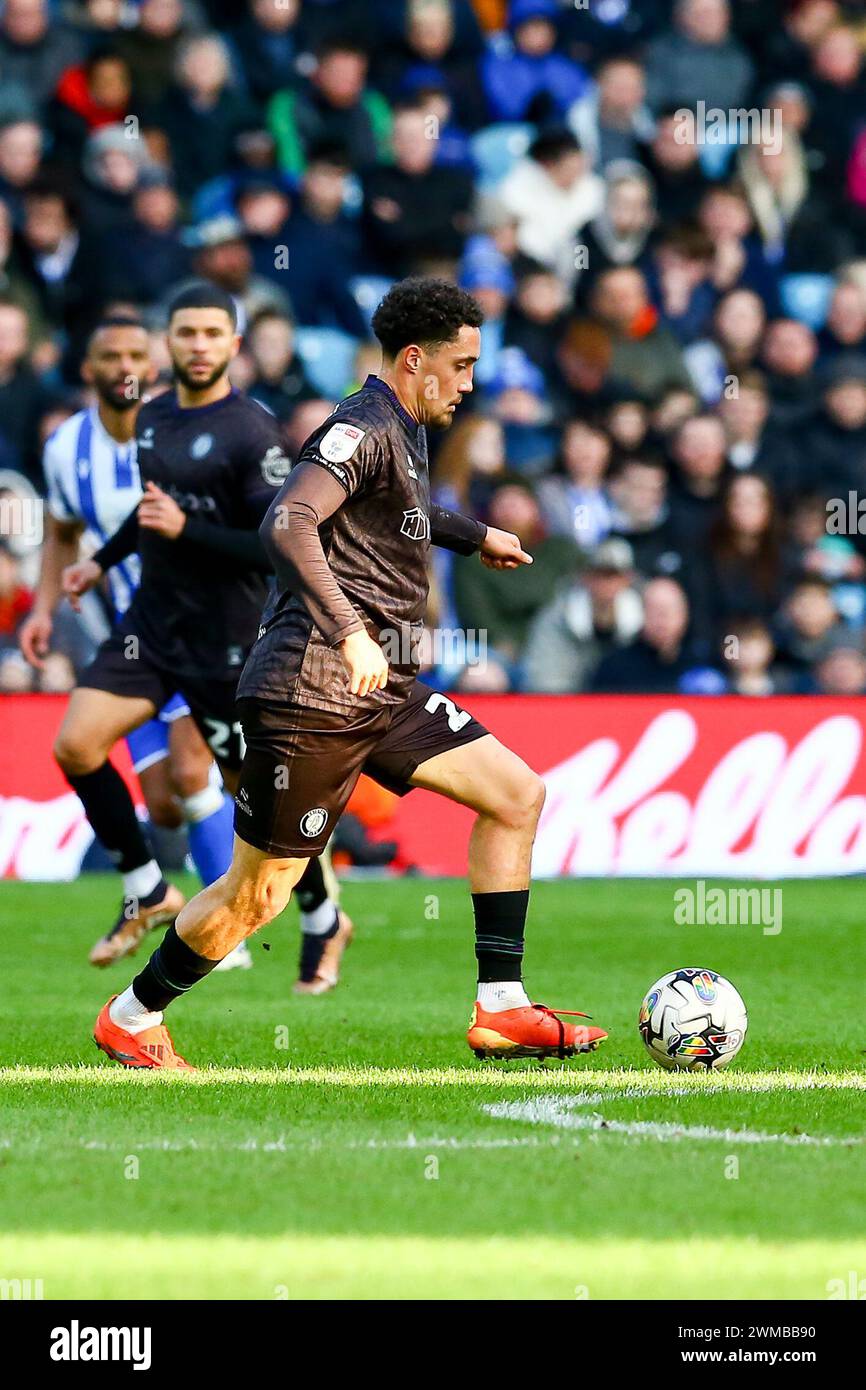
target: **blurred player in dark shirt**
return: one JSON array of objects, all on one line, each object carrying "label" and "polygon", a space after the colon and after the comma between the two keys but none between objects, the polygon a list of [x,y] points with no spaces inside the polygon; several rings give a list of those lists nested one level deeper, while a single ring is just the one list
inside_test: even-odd
[{"label": "blurred player in dark shirt", "polygon": [[[92,958],[99,965],[133,952],[146,931],[173,919],[184,900],[164,880],[148,844],[123,779],[107,759],[115,742],[149,719],[178,691],[184,696],[230,791],[234,792],[243,752],[242,730],[235,711],[237,680],[257,631],[270,568],[257,529],[289,470],[276,420],[265,408],[231,387],[227,370],[240,345],[232,297],[203,281],[182,291],[171,304],[168,337],[176,388],[141,405],[136,424],[137,457],[144,497],[122,526],[93,557],[66,569],[63,588],[74,604],[113,567],[137,551],[141,562],[141,581],[131,604],[74,691],[56,746],[56,756],[100,840],[115,859],[124,879],[125,906],[121,918]],[[314,913],[327,898],[318,868],[310,877],[317,889],[307,906]],[[324,929],[340,927],[333,909]]]}]

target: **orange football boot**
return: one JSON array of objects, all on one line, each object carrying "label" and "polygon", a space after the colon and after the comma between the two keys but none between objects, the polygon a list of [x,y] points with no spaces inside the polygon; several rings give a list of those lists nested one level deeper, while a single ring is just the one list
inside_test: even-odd
[{"label": "orange football boot", "polygon": [[93,1036],[98,1048],[111,1059],[129,1068],[170,1069],[188,1071],[196,1070],[176,1052],[167,1028],[162,1025],[133,1034],[113,1022],[110,1016],[110,1007],[117,996],[113,996],[102,1008],[94,1026]]},{"label": "orange football boot", "polygon": [[553,1010],[539,1003],[498,1012],[487,1012],[477,1001],[473,1008],[467,1040],[478,1058],[551,1057],[562,1058],[594,1050],[608,1035],[604,1030],[582,1024],[574,1025],[560,1021],[559,1014],[583,1018],[590,1016],[575,1011]]}]

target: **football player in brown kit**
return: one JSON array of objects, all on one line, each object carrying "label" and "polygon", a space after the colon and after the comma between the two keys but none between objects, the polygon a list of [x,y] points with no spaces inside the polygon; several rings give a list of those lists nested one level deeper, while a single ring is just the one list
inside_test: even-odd
[{"label": "football player in brown kit", "polygon": [[467,1041],[478,1056],[565,1056],[594,1049],[607,1035],[599,1028],[569,1023],[525,994],[521,971],[533,840],[545,793],[540,777],[452,700],[417,681],[417,646],[426,607],[429,546],[437,543],[501,569],[532,563],[515,536],[430,504],[426,429],[448,427],[471,382],[480,347],[481,310],[473,298],[445,280],[422,279],[400,282],[385,296],[372,321],[383,352],[383,369],[340,405],[304,446],[300,458],[269,508],[260,532],[277,577],[238,688],[238,709],[246,745],[236,799],[234,856],[230,871],[187,904],[144,969],[121,995],[103,1007],[93,1033],[104,1053],[130,1067],[186,1068],[162,1022],[165,1008],[210,972],[229,951],[283,910],[310,857],[320,855],[361,771],[400,794],[422,786],[469,807],[477,813],[469,841],[469,882],[474,906],[478,987]]}]

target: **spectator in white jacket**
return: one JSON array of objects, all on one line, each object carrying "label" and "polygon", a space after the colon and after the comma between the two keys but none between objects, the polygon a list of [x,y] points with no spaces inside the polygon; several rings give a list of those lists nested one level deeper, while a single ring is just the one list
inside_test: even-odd
[{"label": "spectator in white jacket", "polygon": [[518,162],[499,187],[498,196],[518,220],[517,242],[521,252],[551,269],[568,285],[573,282],[576,270],[574,246],[576,233],[601,210],[604,199],[604,181],[589,168],[589,162],[573,134],[565,129],[555,128],[541,132],[530,147],[527,157]]}]

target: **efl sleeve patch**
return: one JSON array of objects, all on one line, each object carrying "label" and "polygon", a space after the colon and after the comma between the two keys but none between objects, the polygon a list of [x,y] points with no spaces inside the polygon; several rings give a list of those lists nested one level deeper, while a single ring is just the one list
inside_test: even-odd
[{"label": "efl sleeve patch", "polygon": [[324,460],[331,463],[341,463],[351,459],[367,432],[348,422],[337,422],[327,431],[318,444],[318,451]]}]

